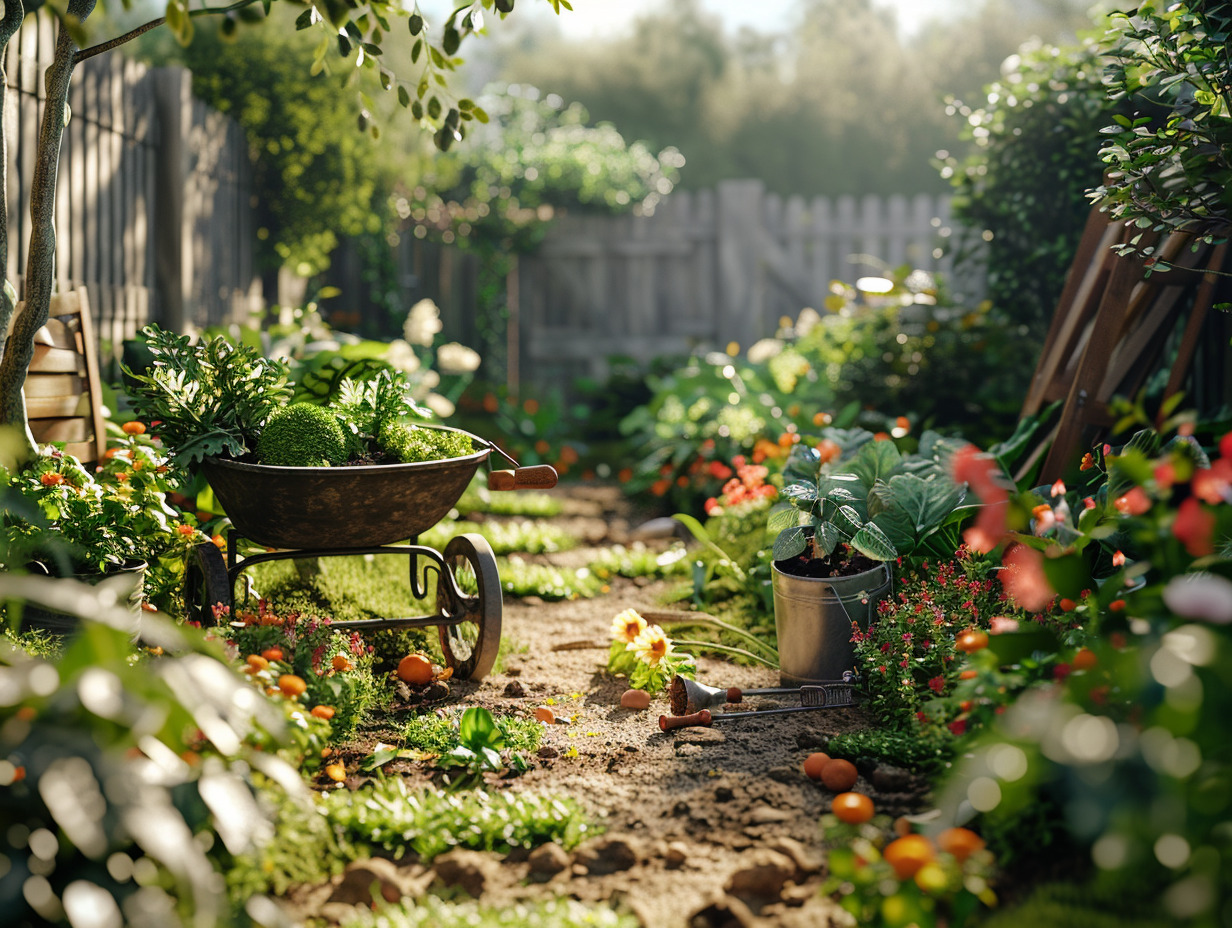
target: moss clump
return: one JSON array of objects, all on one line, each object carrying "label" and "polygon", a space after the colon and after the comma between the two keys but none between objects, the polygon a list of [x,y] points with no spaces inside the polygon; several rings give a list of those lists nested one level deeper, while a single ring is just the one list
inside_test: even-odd
[{"label": "moss clump", "polygon": [[310,467],[338,465],[346,461],[346,440],[336,417],[326,409],[309,403],[296,403],[284,407],[273,415],[261,433],[257,445],[257,453],[261,463],[277,466]]},{"label": "moss clump", "polygon": [[378,448],[392,459],[400,463],[407,463],[454,458],[471,454],[474,450],[470,437],[460,432],[406,425],[396,422],[384,424],[377,437]]}]

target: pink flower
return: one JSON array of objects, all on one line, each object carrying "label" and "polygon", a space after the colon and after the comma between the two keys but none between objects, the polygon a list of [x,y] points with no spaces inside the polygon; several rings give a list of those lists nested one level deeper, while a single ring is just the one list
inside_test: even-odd
[{"label": "pink flower", "polygon": [[990,634],[995,635],[1016,632],[1019,627],[1019,622],[1014,618],[1003,616],[996,616],[991,619],[990,624]]},{"label": "pink flower", "polygon": [[1112,563],[1114,567],[1122,567],[1126,562],[1126,557],[1122,551],[1118,549],[1112,556]]},{"label": "pink flower", "polygon": [[1055,498],[1064,495],[1066,491],[1066,487],[1062,479],[1057,479],[1051,487],[1051,496]]},{"label": "pink flower", "polygon": [[1232,497],[1232,458],[1224,458],[1214,462],[1211,468],[1197,470],[1192,479],[1192,486],[1194,494],[1204,501],[1213,505],[1227,501]]},{"label": "pink flower", "polygon": [[1030,612],[1042,611],[1056,594],[1044,574],[1042,553],[1024,545],[1016,544],[1008,549],[1003,557],[1002,584],[1011,598],[1020,606]]},{"label": "pink flower", "polygon": [[945,686],[945,679],[941,676],[936,676],[928,681],[928,687],[936,693],[940,695],[943,691]]},{"label": "pink flower", "polygon": [[1142,515],[1151,508],[1151,501],[1141,487],[1134,487],[1124,495],[1116,499],[1114,504],[1116,509],[1122,514],[1134,516]]}]

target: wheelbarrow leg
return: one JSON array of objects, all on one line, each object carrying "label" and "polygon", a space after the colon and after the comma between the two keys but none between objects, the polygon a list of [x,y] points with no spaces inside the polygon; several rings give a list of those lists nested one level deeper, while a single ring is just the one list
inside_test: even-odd
[{"label": "wheelbarrow leg", "polygon": [[488,542],[479,534],[467,533],[453,537],[443,551],[445,568],[437,583],[437,612],[445,618],[465,617],[463,622],[439,626],[440,642],[446,663],[458,678],[482,679],[493,668],[500,645],[502,617],[502,595],[495,557]]}]

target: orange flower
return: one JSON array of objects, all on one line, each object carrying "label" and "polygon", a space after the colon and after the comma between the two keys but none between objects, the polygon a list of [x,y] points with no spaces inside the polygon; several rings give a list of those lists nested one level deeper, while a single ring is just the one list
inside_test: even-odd
[{"label": "orange flower", "polygon": [[40,478],[42,485],[46,487],[51,487],[59,485],[64,482],[64,477],[57,473],[43,473]]},{"label": "orange flower", "polygon": [[667,492],[671,485],[667,479],[661,479],[654,482],[650,488],[653,495],[663,497]]},{"label": "orange flower", "polygon": [[1080,466],[1080,471],[1086,471],[1092,469],[1096,466],[1096,462],[1093,456],[1090,452],[1086,452],[1083,457]]},{"label": "orange flower", "polygon": [[820,463],[829,463],[839,457],[842,452],[841,446],[836,442],[831,439],[827,438],[821,440],[816,446],[819,456]]},{"label": "orange flower", "polygon": [[1126,562],[1126,557],[1122,551],[1118,549],[1112,556],[1112,563],[1114,567],[1122,567]]},{"label": "orange flower", "polygon": [[1051,487],[1051,496],[1055,498],[1064,495],[1066,491],[1066,487],[1062,479],[1057,479]]},{"label": "orange flower", "polygon": [[1149,511],[1151,504],[1150,500],[1141,487],[1134,487],[1124,495],[1116,499],[1114,505],[1119,512],[1126,515],[1137,516]]},{"label": "orange flower", "polygon": [[874,434],[873,439],[875,441],[886,441],[890,440],[891,436],[887,432],[881,431]]}]

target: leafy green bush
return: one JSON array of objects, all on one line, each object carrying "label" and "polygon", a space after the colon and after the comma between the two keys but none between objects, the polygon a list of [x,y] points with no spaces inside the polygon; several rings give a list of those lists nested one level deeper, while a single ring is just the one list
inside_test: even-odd
[{"label": "leafy green bush", "polygon": [[298,467],[312,467],[333,466],[343,463],[346,457],[346,441],[336,417],[322,407],[307,403],[294,403],[277,410],[270,418],[258,440],[256,451],[262,463],[275,466]]},{"label": "leafy green bush", "polygon": [[1002,79],[988,86],[982,106],[951,99],[946,111],[962,121],[964,136],[974,145],[964,158],[950,155],[941,160],[941,173],[954,187],[953,213],[960,227],[955,238],[955,257],[963,271],[973,262],[985,271],[987,295],[999,315],[1026,329],[1032,344],[1041,340],[1053,313],[1090,208],[1086,192],[1101,181],[1102,168],[1093,144],[1116,110],[1102,86],[1103,62],[1098,44],[1090,40],[1071,49],[1030,44],[1006,61]]},{"label": "leafy green bush", "polygon": [[[448,753],[460,743],[459,738],[461,710],[455,710],[446,714],[426,713],[415,716],[408,720],[403,729],[403,738],[408,746],[427,753],[438,754]],[[494,725],[504,739],[505,747],[514,752],[531,753],[538,749],[544,730],[542,725],[535,720],[509,715],[494,716]]]},{"label": "leafy green bush", "polygon": [[923,732],[906,732],[883,728],[845,732],[830,738],[826,744],[827,751],[833,756],[850,760],[854,763],[886,763],[929,774],[935,774],[945,767],[955,754],[955,741],[936,729],[930,729]]}]

